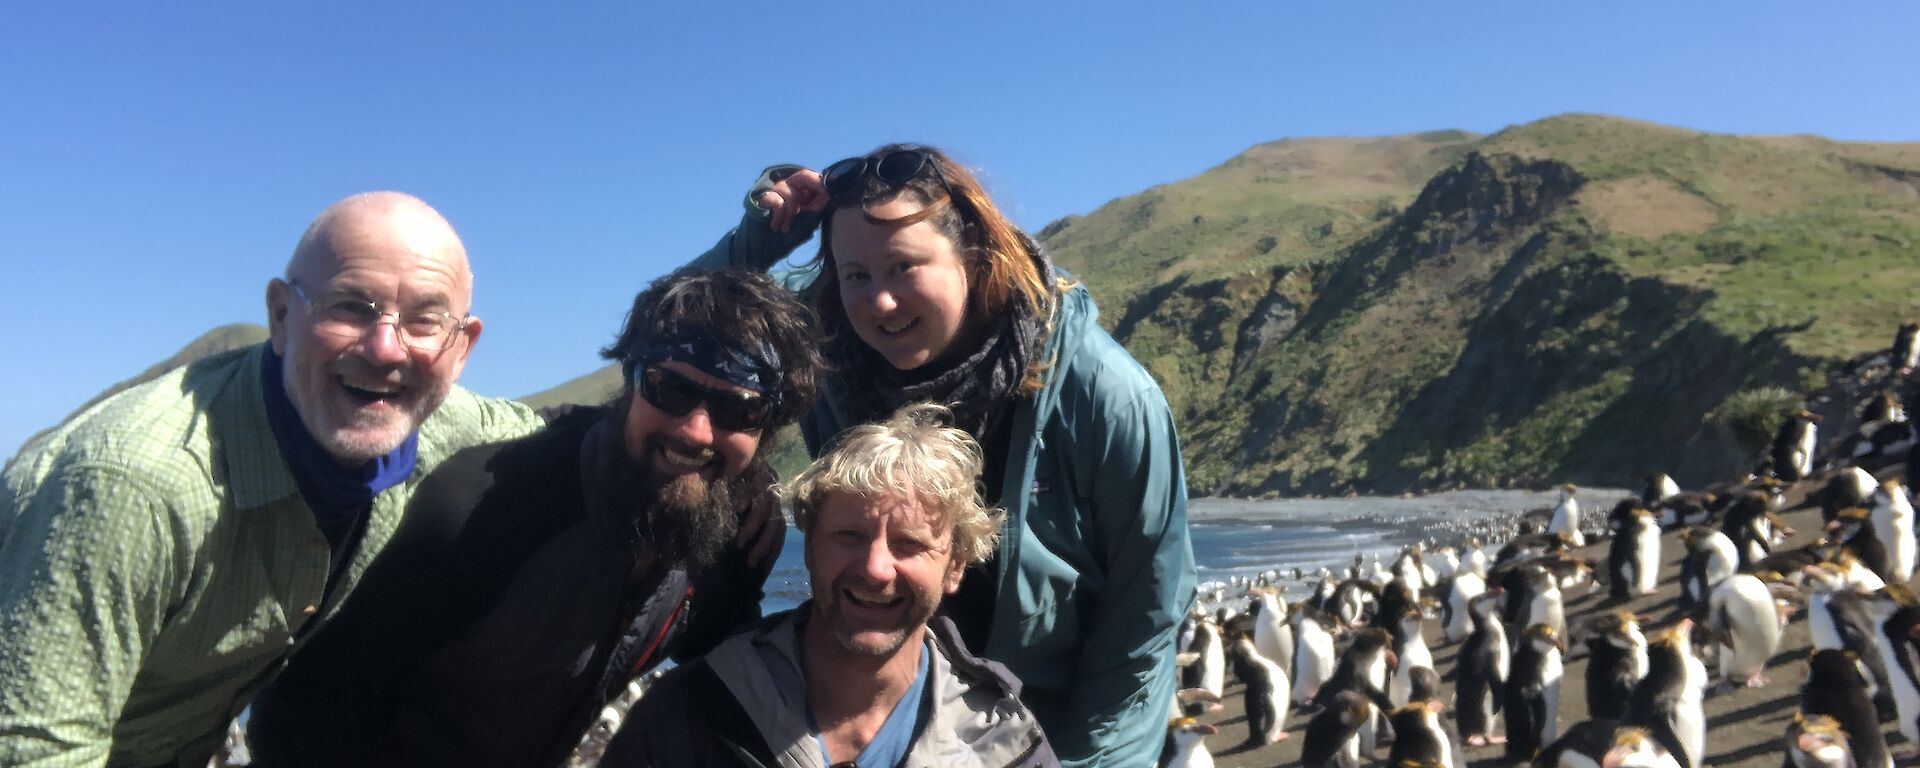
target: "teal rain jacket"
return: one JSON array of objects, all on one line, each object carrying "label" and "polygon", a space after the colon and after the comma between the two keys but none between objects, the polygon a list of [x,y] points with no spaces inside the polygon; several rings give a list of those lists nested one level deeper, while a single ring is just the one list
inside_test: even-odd
[{"label": "teal rain jacket", "polygon": [[[1083,286],[1062,295],[1046,357],[1055,361],[1040,392],[1015,404],[1009,456],[987,458],[1007,462],[1000,499],[1007,512],[998,573],[998,598],[983,657],[1002,662],[1024,682],[1022,700],[1036,715],[1063,764],[1073,766],[1153,766],[1160,755],[1177,680],[1175,632],[1193,599],[1196,577],[1187,524],[1187,497],[1178,439],[1169,406],[1155,380],[1097,322],[1097,307]],[[798,221],[788,234],[773,233],[750,194],[742,224],[694,262],[695,267],[769,269],[810,236],[817,221]],[[831,408],[821,402],[800,422],[810,454],[851,424],[835,423]],[[816,267],[777,274],[788,287],[799,291],[819,275]]]}]

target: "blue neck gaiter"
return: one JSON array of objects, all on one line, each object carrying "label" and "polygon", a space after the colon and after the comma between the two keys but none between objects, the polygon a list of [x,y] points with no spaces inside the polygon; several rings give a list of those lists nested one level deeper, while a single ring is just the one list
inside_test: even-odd
[{"label": "blue neck gaiter", "polygon": [[333,549],[339,551],[358,517],[370,509],[373,498],[379,493],[406,480],[416,464],[418,433],[411,434],[391,453],[375,458],[356,468],[343,467],[310,435],[286,393],[283,377],[283,359],[269,345],[262,356],[261,382],[266,413],[276,441],[302,495],[315,515],[316,521]]}]

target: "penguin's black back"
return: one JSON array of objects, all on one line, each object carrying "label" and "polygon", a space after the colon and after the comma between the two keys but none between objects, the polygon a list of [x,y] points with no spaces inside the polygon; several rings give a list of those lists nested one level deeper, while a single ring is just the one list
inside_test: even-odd
[{"label": "penguin's black back", "polygon": [[1624,714],[1635,685],[1638,681],[1631,676],[1631,656],[1629,651],[1608,642],[1603,638],[1596,637],[1588,641],[1589,653],[1585,676],[1587,689],[1586,696],[1589,714],[1597,719],[1616,720]]},{"label": "penguin's black back", "polygon": [[1508,758],[1529,759],[1542,745],[1540,737],[1545,711],[1542,673],[1545,665],[1545,654],[1524,639],[1512,656],[1510,676],[1504,687],[1507,741],[1506,754]]},{"label": "penguin's black back", "polygon": [[1844,651],[1836,649],[1817,650],[1810,659],[1808,678],[1802,690],[1801,709],[1809,715],[1820,714],[1832,717],[1848,735],[1848,744],[1859,766],[1882,765],[1888,752],[1875,707],[1866,691],[1866,683],[1853,659]]},{"label": "penguin's black back", "polygon": [[1619,725],[1645,727],[1652,738],[1670,753],[1681,765],[1688,765],[1687,752],[1673,729],[1673,722],[1684,692],[1686,675],[1685,662],[1678,651],[1656,646],[1649,648],[1648,670],[1646,675],[1635,687]]},{"label": "penguin's black back", "polygon": [[1440,735],[1427,728],[1424,711],[1410,707],[1394,712],[1389,719],[1395,739],[1390,749],[1386,765],[1396,766],[1403,760],[1438,761],[1450,751],[1449,745],[1442,740]]},{"label": "penguin's black back", "polygon": [[1571,753],[1586,756],[1598,765],[1612,745],[1614,733],[1621,724],[1615,719],[1597,718],[1579,722],[1570,727],[1550,745],[1546,746],[1534,760],[1533,765],[1557,766],[1562,755]]},{"label": "penguin's black back", "polygon": [[1300,764],[1309,768],[1316,766],[1339,766],[1345,768],[1342,746],[1357,733],[1364,717],[1348,722],[1345,715],[1353,706],[1370,710],[1371,706],[1358,692],[1342,691],[1326,702],[1325,708],[1311,718],[1305,729]]},{"label": "penguin's black back", "polygon": [[1489,630],[1477,624],[1458,653],[1455,682],[1457,700],[1456,715],[1461,731],[1471,734],[1485,734],[1492,724],[1483,720],[1480,702],[1490,699],[1490,711],[1498,713],[1504,704],[1505,681],[1494,677],[1498,670],[1494,664],[1497,652],[1504,650],[1497,646]]}]

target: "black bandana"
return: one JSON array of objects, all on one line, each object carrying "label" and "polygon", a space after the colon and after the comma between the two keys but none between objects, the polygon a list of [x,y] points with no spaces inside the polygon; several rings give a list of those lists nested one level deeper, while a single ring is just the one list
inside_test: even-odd
[{"label": "black bandana", "polygon": [[629,381],[636,379],[638,367],[672,360],[685,362],[710,375],[772,399],[777,403],[782,379],[779,354],[768,344],[763,342],[757,350],[745,351],[730,347],[710,335],[688,334],[658,340],[638,339],[624,357]]}]

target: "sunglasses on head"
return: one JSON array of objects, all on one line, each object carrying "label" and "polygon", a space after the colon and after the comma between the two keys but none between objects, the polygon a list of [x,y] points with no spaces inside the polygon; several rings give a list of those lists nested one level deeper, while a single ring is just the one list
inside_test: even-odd
[{"label": "sunglasses on head", "polygon": [[649,364],[635,378],[639,395],[655,408],[676,418],[684,417],[697,407],[704,407],[712,424],[717,428],[738,432],[760,430],[771,416],[772,406],[769,399],[756,393],[718,390],[704,386],[679,373]]},{"label": "sunglasses on head", "polygon": [[841,200],[857,194],[862,188],[861,182],[868,174],[895,189],[920,177],[926,169],[931,168],[934,175],[944,186],[946,182],[931,154],[920,149],[899,149],[873,155],[845,159],[828,166],[822,176],[824,186],[832,199]]}]

